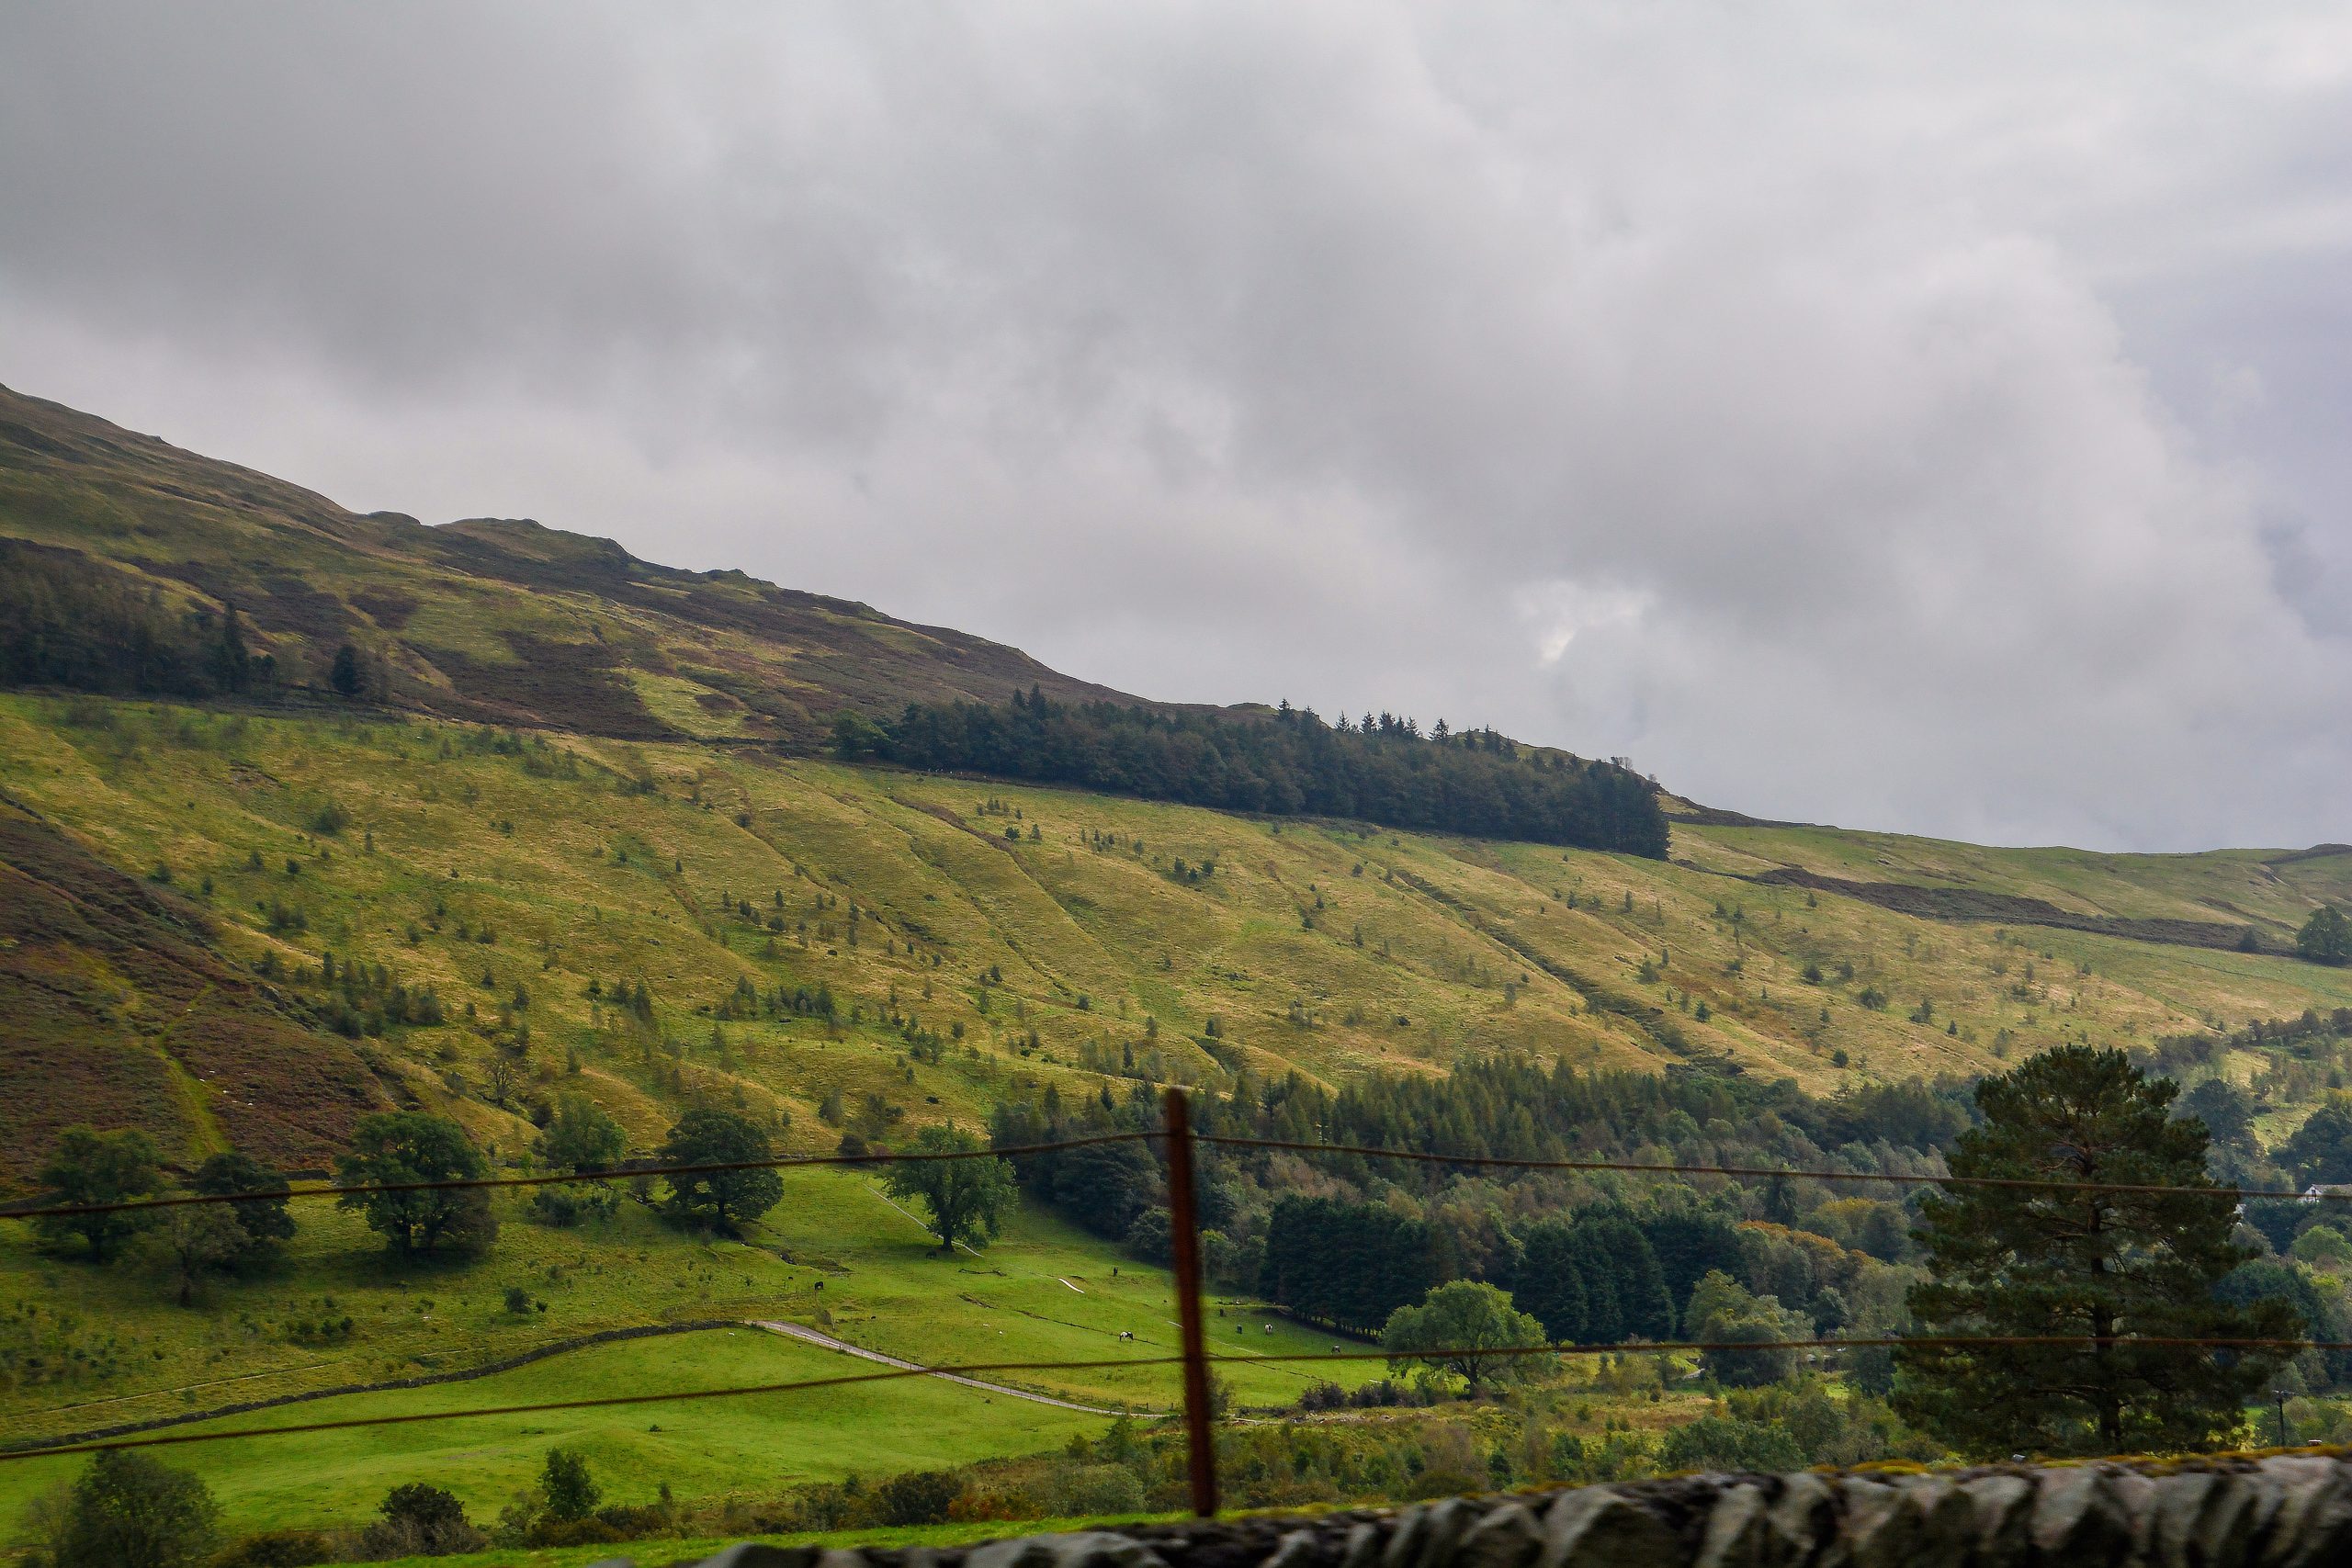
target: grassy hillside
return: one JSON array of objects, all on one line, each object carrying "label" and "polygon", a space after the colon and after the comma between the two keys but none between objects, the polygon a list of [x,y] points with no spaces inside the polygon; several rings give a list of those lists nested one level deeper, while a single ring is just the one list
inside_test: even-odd
[{"label": "grassy hillside", "polygon": [[[1167,806],[673,745],[493,733],[420,719],[246,717],[141,705],[18,696],[0,701],[1,850],[24,889],[0,981],[23,1027],[1,1043],[12,1072],[51,1074],[57,1093],[0,1105],[11,1177],[65,1123],[134,1116],[185,1158],[230,1142],[316,1167],[361,1110],[396,1102],[446,1111],[507,1152],[528,1143],[527,1100],[568,1085],[592,1091],[645,1146],[687,1099],[710,1096],[787,1119],[792,1147],[831,1146],[820,1103],[878,1095],[909,1124],[978,1118],[1007,1089],[1056,1082],[1070,1096],[1124,1076],[1212,1084],[1296,1068],[1331,1084],[1367,1068],[1440,1072],[1460,1054],[1517,1051],[1624,1066],[1719,1060],[1826,1090],[1858,1077],[1979,1072],[2063,1038],[2122,1043],[2352,1003],[2352,975],[2275,955],[2127,940],[2090,931],[1922,919],[1846,896],[1746,880],[1769,866],[1824,862],[1818,831],[1678,827],[1673,862],[1243,818]],[[1881,874],[1974,858],[1999,885],[2120,914],[2167,913],[2220,895],[2279,931],[2348,882],[2352,857],[2094,857],[1867,840]],[[326,952],[437,992],[449,1021],[354,1040],[323,1030],[318,965]],[[837,1019],[721,1020],[740,985],[830,990]],[[531,1072],[497,1099],[490,1062],[525,1027]],[[611,987],[642,978],[654,998],[650,1024],[606,1004]],[[907,1029],[944,1037],[936,1066],[908,1057]]]},{"label": "grassy hillside", "polygon": [[[1666,860],[1186,807],[820,760],[808,745],[837,710],[1044,690],[1060,699],[1102,695],[1004,649],[731,575],[678,573],[537,525],[356,517],[295,488],[0,391],[0,564],[40,590],[0,595],[0,634],[73,638],[74,573],[113,574],[96,604],[131,634],[220,637],[234,604],[276,676],[202,704],[22,689],[0,697],[0,1196],[20,1197],[62,1128],[139,1126],[182,1168],[232,1145],[292,1170],[323,1168],[361,1114],[401,1106],[451,1116],[503,1164],[524,1161],[551,1099],[586,1094],[644,1151],[691,1105],[737,1108],[797,1154],[833,1150],[846,1129],[889,1143],[1053,1089],[1072,1107],[1170,1081],[1221,1091],[1295,1073],[1335,1089],[1376,1074],[1438,1077],[1467,1058],[1790,1080],[1814,1095],[1915,1077],[1968,1077],[2068,1040],[2135,1046],[2352,1005],[2352,973],[2291,958],[2292,932],[2323,902],[2352,903],[2352,850],[2152,856],[1994,849],[1682,811]],[[1165,1274],[1033,1207],[984,1255],[942,1259],[865,1174],[797,1172],[783,1204],[739,1241],[704,1242],[628,1205],[608,1224],[549,1231],[502,1197],[503,1236],[482,1262],[392,1269],[354,1216],[312,1203],[286,1258],[179,1309],[152,1256],[102,1270],[38,1252],[17,1224],[0,1237],[0,1442],[486,1363],[605,1328],[787,1319],[925,1362],[1162,1354],[1172,1333]],[[243,1528],[356,1519],[394,1481],[435,1479],[490,1515],[555,1441],[580,1445],[633,1503],[665,1480],[685,1497],[1054,1449],[1107,1418],[926,1382],[855,1393],[392,1427],[293,1444],[259,1439],[186,1450]],[[741,1325],[593,1347],[469,1382],[296,1404],[245,1425],[820,1375],[847,1362]],[[1142,1369],[1034,1374],[1023,1385],[1095,1406],[1164,1407],[1173,1379]],[[2267,1078],[2258,1136],[2274,1145],[2343,1075],[2335,1047]],[[1219,1303],[1222,1348],[1317,1349],[1329,1340]],[[1679,1385],[1574,1417],[1654,1427],[1690,1404]],[[1233,1373],[1244,1404],[1286,1403],[1316,1372],[1272,1365]],[[0,1511],[73,1468],[61,1459],[0,1464]],[[2287,1053],[2240,1041],[2211,1066],[2245,1081]],[[1678,1150],[1728,1144],[1734,1128],[1689,1116]],[[329,690],[334,652],[349,643],[356,693]]]},{"label": "grassy hillside", "polygon": [[[1794,1078],[1819,1090],[1871,1077],[1981,1071],[2064,1037],[2122,1042],[2352,1003],[2352,976],[2278,957],[2059,930],[1925,920],[1858,897],[1746,880],[1781,864],[1918,877],[1969,854],[1987,883],[2056,900],[2090,878],[2102,912],[2169,914],[2234,875],[2268,890],[2242,907],[2284,930],[2346,859],[2086,858],[1881,840],[1836,860],[1837,838],[1813,830],[1679,826],[1670,862],[1306,824],[674,744],[495,731],[404,716],[266,716],[81,697],[0,697],[0,874],[11,879],[0,975],[0,1075],[44,1090],[0,1099],[8,1173],[18,1190],[58,1128],[78,1121],[147,1127],[181,1163],[232,1143],[296,1167],[323,1165],[357,1113],[397,1103],[445,1111],[507,1158],[528,1148],[532,1100],[583,1090],[649,1147],[684,1104],[717,1100],[770,1119],[788,1149],[823,1151],[841,1135],[819,1115],[831,1096],[896,1136],[930,1121],[978,1122],[999,1099],[1052,1082],[1071,1098],[1148,1077],[1217,1086],[1295,1068],[1334,1086],[1371,1069],[1438,1074],[1466,1052],[1661,1068],[1686,1060]],[[20,1303],[0,1435],[31,1438],[267,1395],[474,1365],[602,1327],[704,1319],[793,1318],[914,1359],[1044,1359],[1151,1352],[1168,1337],[1165,1277],[1035,1211],[980,1259],[930,1258],[921,1230],[857,1176],[804,1174],[749,1244],[704,1245],[628,1206],[609,1229],[548,1232],[507,1211],[497,1253],[478,1266],[393,1272],[353,1216],[310,1204],[293,1253],[263,1277],[217,1282],[199,1311],[176,1309],[154,1263],[98,1269],[39,1256],[18,1226],[0,1230],[0,1292]],[[927,1385],[914,1404],[833,1399],[391,1428],[292,1450],[260,1440],[187,1451],[246,1527],[356,1517],[392,1478],[436,1475],[492,1508],[552,1441],[577,1441],[616,1472],[701,1492],[1034,1450],[1102,1420],[1000,1398],[980,1419],[935,1419],[986,1395]],[[719,1333],[602,1347],[471,1382],[296,1406],[245,1421],[520,1401],[566,1391],[772,1381],[840,1361],[763,1336]],[[323,954],[440,997],[447,1022],[345,1035],[319,968]],[[1167,1377],[1036,1373],[1035,1385],[1090,1403],[1164,1405]],[[831,993],[835,1018],[723,1019],[741,984]],[[1235,1380],[1245,1402],[1292,1399],[1306,1373],[1276,1367]],[[5,1467],[9,1497],[66,1468],[62,1460]],[[491,1066],[526,1027],[526,1072],[502,1089]],[[645,982],[650,1021],[608,1004],[615,986]],[[501,1303],[510,1283],[548,1305],[518,1316]],[[909,1032],[942,1043],[935,1064],[909,1053]],[[1283,1325],[1271,1344],[1321,1343]]]}]

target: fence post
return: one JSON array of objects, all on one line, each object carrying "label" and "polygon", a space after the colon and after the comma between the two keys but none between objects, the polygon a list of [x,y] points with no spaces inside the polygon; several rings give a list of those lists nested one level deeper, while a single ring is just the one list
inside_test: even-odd
[{"label": "fence post", "polygon": [[1214,1434],[1202,1313],[1201,1275],[1193,1156],[1193,1149],[1186,1096],[1181,1088],[1167,1088],[1163,1099],[1176,1294],[1181,1335],[1191,1501],[1196,1516],[1213,1517],[1218,1506]]}]

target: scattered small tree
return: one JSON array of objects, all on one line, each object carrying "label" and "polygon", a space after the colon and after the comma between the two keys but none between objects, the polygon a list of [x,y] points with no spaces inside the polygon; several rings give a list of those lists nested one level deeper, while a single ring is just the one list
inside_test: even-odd
[{"label": "scattered small tree", "polygon": [[2200,1122],[2169,1117],[2177,1084],[2146,1077],[2121,1051],[2075,1045],[2055,1048],[1974,1090],[1984,1122],[1959,1134],[1949,1162],[1954,1176],[2141,1186],[2187,1190],[1956,1189],[1923,1200],[1918,1231],[1930,1277],[1911,1289],[1908,1306],[1926,1333],[1942,1336],[2081,1336],[2088,1344],[2006,1347],[1996,1356],[1920,1340],[1898,1351],[1894,1405],[1907,1418],[1970,1455],[2169,1451],[2208,1447],[2236,1433],[2245,1396],[2260,1388],[2280,1357],[2257,1351],[2206,1352],[2148,1341],[2184,1338],[2283,1339],[2304,1332],[2291,1307],[2274,1300],[2236,1306],[2219,1298],[2215,1289],[2250,1253],[2233,1242],[2233,1194],[2207,1177],[2208,1134]]},{"label": "scattered small tree", "polygon": [[185,1205],[164,1211],[164,1220],[157,1232],[172,1261],[178,1305],[190,1307],[205,1273],[232,1268],[249,1250],[250,1242],[245,1231],[223,1205]]},{"label": "scattered small tree", "polygon": [[[744,1169],[688,1171],[663,1177],[668,1190],[661,1206],[674,1221],[726,1230],[755,1219],[775,1206],[783,1195],[783,1181],[775,1169],[755,1167]],[[688,1111],[672,1129],[657,1154],[662,1164],[671,1166],[724,1165],[765,1160],[772,1155],[767,1133],[745,1117],[712,1107]]]},{"label": "scattered small tree", "polygon": [[2277,1151],[2277,1158],[2307,1183],[2337,1184],[2352,1181],[2352,1097],[2338,1093],[2329,1095]]},{"label": "scattered small tree", "polygon": [[[163,1187],[156,1149],[146,1134],[131,1129],[104,1134],[87,1127],[73,1127],[62,1132],[48,1161],[38,1173],[45,1202],[59,1206],[99,1205],[121,1202],[158,1194]],[[55,1246],[77,1237],[86,1244],[91,1260],[104,1263],[119,1243],[155,1222],[155,1213],[134,1211],[91,1214],[37,1215],[32,1223],[39,1236]]]},{"label": "scattered small tree", "polygon": [[509,1107],[513,1095],[522,1083],[521,1064],[505,1051],[493,1051],[485,1067],[485,1086],[492,1104],[503,1108]]},{"label": "scattered small tree", "polygon": [[936,1157],[893,1164],[884,1176],[886,1189],[899,1199],[920,1199],[931,1213],[930,1224],[944,1253],[960,1244],[976,1248],[997,1235],[1003,1214],[1017,1203],[1017,1180],[1010,1162],[980,1153],[984,1146],[978,1137],[952,1126],[931,1126],[918,1134],[912,1153],[935,1156],[965,1155],[971,1157]]},{"label": "scattered small tree", "polygon": [[330,684],[338,694],[347,699],[356,698],[361,694],[365,686],[365,672],[359,655],[352,644],[345,643],[339,646],[334,657],[330,673]]},{"label": "scattered small tree", "polygon": [[362,1546],[368,1558],[380,1559],[414,1555],[435,1556],[477,1551],[486,1544],[483,1534],[469,1522],[458,1499],[445,1489],[413,1482],[392,1488],[379,1506],[380,1520],[370,1524],[363,1534]]},{"label": "scattered small tree", "polygon": [[2333,905],[2324,905],[2306,920],[2297,934],[2297,953],[2307,961],[2335,966],[2352,964],[2352,919]]},{"label": "scattered small tree", "polygon": [[[1782,1309],[1777,1298],[1754,1294],[1721,1270],[1711,1269],[1694,1285],[1687,1309],[1690,1337],[1700,1342],[1764,1344],[1810,1337],[1811,1324]],[[1798,1370],[1797,1352],[1787,1349],[1710,1350],[1702,1355],[1702,1369],[1723,1384],[1735,1387],[1758,1387],[1789,1377]]]},{"label": "scattered small tree", "polygon": [[555,1448],[548,1450],[540,1482],[543,1517],[558,1523],[573,1523],[590,1517],[601,1502],[601,1494],[591,1474],[584,1457],[568,1449]]},{"label": "scattered small tree", "polygon": [[[619,1125],[585,1095],[570,1092],[560,1097],[554,1113],[535,1148],[539,1158],[553,1168],[576,1172],[612,1169],[625,1155],[625,1136]],[[542,1188],[531,1202],[533,1214],[549,1224],[571,1224],[584,1212],[603,1218],[612,1214],[617,1201],[608,1181],[585,1180],[559,1187]]]},{"label": "scattered small tree", "polygon": [[1552,1358],[1527,1355],[1488,1356],[1478,1351],[1530,1349],[1547,1343],[1541,1322],[1515,1309],[1510,1295],[1490,1284],[1459,1279],[1432,1288],[1420,1304],[1398,1307],[1390,1314],[1382,1335],[1382,1345],[1396,1371],[1414,1362],[1463,1377],[1475,1393],[1484,1380],[1508,1381],[1525,1377]]},{"label": "scattered small tree", "polygon": [[478,1188],[430,1188],[420,1190],[389,1190],[401,1185],[475,1179],[488,1174],[487,1162],[455,1122],[424,1112],[389,1112],[363,1118],[354,1130],[351,1151],[336,1161],[338,1181],[366,1189],[343,1195],[338,1206],[363,1211],[368,1225],[384,1235],[395,1254],[402,1258],[447,1247],[471,1255],[486,1251],[497,1231],[487,1191]]},{"label": "scattered small tree", "polygon": [[256,1260],[268,1255],[295,1234],[296,1224],[288,1206],[289,1184],[283,1175],[244,1154],[232,1150],[209,1156],[198,1168],[188,1184],[192,1192],[219,1197],[250,1194],[264,1195],[220,1206],[236,1218],[245,1243],[232,1265]]},{"label": "scattered small tree", "polygon": [[210,1551],[217,1533],[218,1507],[208,1488],[195,1476],[130,1450],[100,1451],[72,1487],[55,1551],[56,1568],[185,1568],[200,1561]]}]

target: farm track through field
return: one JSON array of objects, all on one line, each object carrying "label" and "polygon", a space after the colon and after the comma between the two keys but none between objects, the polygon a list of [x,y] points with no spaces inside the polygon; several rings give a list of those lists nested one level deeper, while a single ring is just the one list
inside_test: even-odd
[{"label": "farm track through field", "polygon": [[924,1371],[936,1378],[987,1392],[1079,1413],[1116,1416],[1121,1411],[1090,1405],[955,1373],[930,1371],[921,1364],[862,1348],[797,1324],[777,1321],[754,1321],[754,1326],[824,1348],[905,1371]]},{"label": "farm track through field", "polygon": [[691,1322],[609,1330],[571,1338],[473,1368],[362,1384],[346,1384],[228,1404],[203,1411],[181,1413],[81,1432],[1,1443],[0,1450],[10,1451],[39,1450],[94,1441],[324,1399],[434,1386],[492,1376],[563,1354],[624,1340],[742,1326],[734,1320],[699,1320]]}]

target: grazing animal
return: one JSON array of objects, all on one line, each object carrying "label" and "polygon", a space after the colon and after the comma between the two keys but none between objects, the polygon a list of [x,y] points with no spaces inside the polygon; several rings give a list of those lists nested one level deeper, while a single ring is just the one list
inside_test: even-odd
[{"label": "grazing animal", "polygon": [[1117,1337],[1120,1341],[1131,1341],[1136,1337],[1131,1331],[1120,1331]]}]

